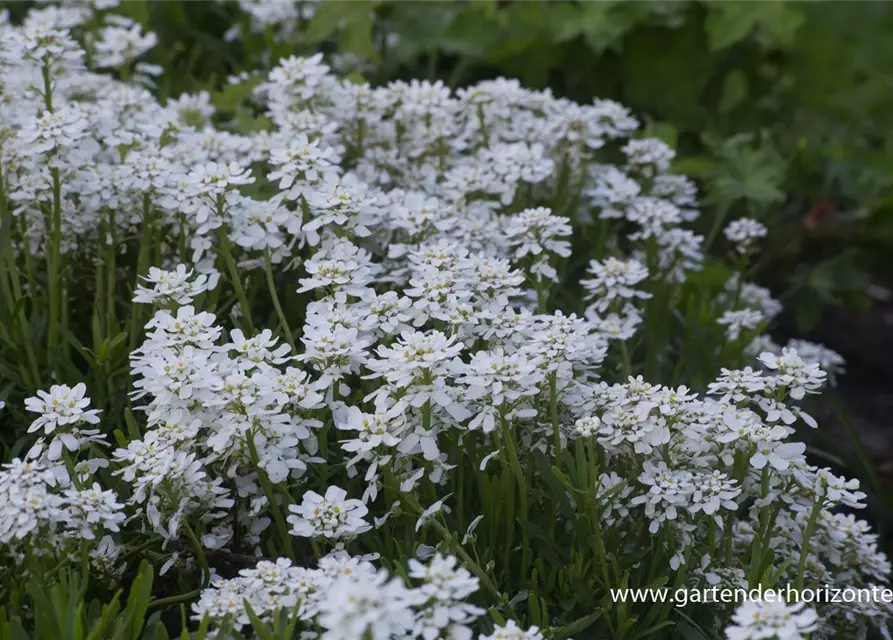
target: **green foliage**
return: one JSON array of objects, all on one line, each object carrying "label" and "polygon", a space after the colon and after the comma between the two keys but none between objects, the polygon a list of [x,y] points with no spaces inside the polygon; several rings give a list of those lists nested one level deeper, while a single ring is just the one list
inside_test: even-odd
[{"label": "green foliage", "polygon": [[[319,50],[357,54],[369,63],[357,69],[375,83],[410,77],[441,79],[453,86],[496,75],[518,76],[528,87],[552,87],[555,93],[583,101],[596,97],[616,98],[649,118],[644,132],[680,148],[674,170],[697,177],[706,196],[702,230],[710,249],[722,241],[722,222],[743,215],[765,220],[774,232],[755,276],[792,296],[800,328],[815,326],[826,304],[858,304],[869,281],[885,277],[886,256],[893,247],[893,104],[893,44],[881,37],[893,22],[893,11],[881,5],[719,2],[325,2],[291,39],[249,30],[248,19],[231,4],[139,1],[124,3],[120,9],[159,35],[161,42],[149,56],[166,69],[156,90],[163,96],[208,89],[221,119],[240,132],[268,129],[271,123],[249,102],[255,79],[234,86],[223,81],[230,74],[268,65],[264,59]],[[590,490],[604,460],[579,440],[554,461],[535,450],[521,453],[536,480],[517,478],[508,464],[499,471],[468,475],[469,504],[491,515],[468,545],[475,555],[462,558],[480,576],[483,591],[492,583],[530,586],[522,602],[511,604],[502,593],[489,594],[494,621],[522,609],[524,622],[550,629],[551,638],[583,637],[595,625],[621,639],[672,637],[707,638],[694,621],[665,602],[634,607],[593,596],[618,587],[648,588],[680,586],[686,574],[676,572],[673,585],[657,575],[672,559],[655,549],[646,531],[636,539],[638,552],[615,554],[622,544],[601,534],[599,501]],[[70,378],[67,368],[84,378],[122,446],[141,435],[125,396],[128,356],[144,320],[116,281],[117,271],[140,272],[144,236],[121,239],[128,250],[97,272],[96,300],[79,300],[70,315],[86,319],[72,330],[61,328],[60,360],[50,363],[45,347],[50,319],[42,312],[26,314],[26,298],[18,292],[0,292],[22,305],[0,307],[0,401],[12,390],[47,387],[46,371]],[[183,602],[198,595],[179,586],[157,583],[153,600],[153,565],[143,561],[128,588],[99,597],[105,586],[76,567],[29,576],[23,593],[4,593],[12,604],[0,610],[0,640],[164,640],[182,629],[182,640],[208,638],[207,620],[189,634]],[[711,302],[730,276],[726,265],[711,261],[676,291],[656,289],[647,311],[643,342],[632,348],[637,370],[618,362],[618,370],[700,387],[722,362],[742,356],[703,347],[724,342]],[[455,554],[465,554],[454,532],[468,528],[462,512],[438,515],[420,540],[443,543]],[[407,534],[369,543],[369,551],[388,552],[414,537],[413,524],[423,508],[408,501],[392,518],[393,530]],[[276,523],[267,546],[278,554],[295,555],[277,503],[277,494],[251,452]],[[272,621],[262,621],[247,607],[254,636],[266,640],[295,639],[297,618],[285,610]],[[773,584],[770,553],[757,535],[750,565],[751,583]],[[0,225],[0,269],[16,265],[6,225]],[[199,538],[186,524],[185,535],[195,548],[203,586],[210,575]],[[449,454],[474,469],[474,436]],[[249,310],[263,307],[264,286],[254,286],[244,304]],[[6,457],[19,454],[27,442],[5,434]],[[229,44],[223,35],[235,23],[242,27],[242,39]],[[522,494],[535,506],[529,514],[513,512]],[[556,192],[553,209],[560,214],[568,195]],[[10,403],[13,422],[26,422],[17,403]],[[214,638],[242,638],[234,630],[222,628]],[[554,533],[557,514],[569,524],[565,533]],[[520,562],[510,555],[522,539],[525,556]],[[8,278],[10,288],[26,285],[24,276]],[[7,202],[0,202],[3,219],[12,216]],[[242,282],[234,266],[229,279]],[[199,576],[186,575],[193,588]],[[565,283],[580,279],[568,272]]]},{"label": "green foliage", "polygon": [[710,50],[716,53],[752,38],[765,47],[793,45],[798,31],[805,19],[804,13],[790,3],[774,3],[764,2],[760,3],[734,1],[730,2],[712,2],[708,4],[708,14],[705,21],[705,30],[707,34]]},{"label": "green foliage", "polygon": [[[268,56],[299,54],[318,48],[363,56],[363,74],[374,83],[410,77],[440,78],[453,87],[497,74],[518,77],[525,84],[584,102],[594,97],[613,98],[650,118],[663,131],[679,141],[679,170],[698,176],[712,209],[706,212],[703,233],[709,234],[713,215],[771,217],[786,242],[762,264],[759,279],[808,306],[859,302],[865,281],[892,284],[882,259],[893,247],[893,225],[890,214],[893,183],[893,41],[887,37],[893,24],[893,8],[885,3],[718,2],[714,1],[480,2],[323,2],[309,22],[287,37],[252,32],[247,18],[235,5],[210,2],[143,2],[126,2],[123,10],[158,33],[163,43],[151,54],[167,69],[160,88],[162,95],[219,86],[227,75],[258,66]],[[234,99],[234,90],[226,86],[214,99],[246,129],[264,126]],[[809,214],[819,202],[832,203],[834,212],[815,226]],[[224,43],[222,34],[235,22],[241,26],[242,40]],[[810,329],[816,313],[803,316],[801,329]]]},{"label": "green foliage", "polygon": [[64,568],[57,581],[49,581],[45,575],[33,575],[27,585],[27,594],[31,609],[26,616],[8,615],[6,607],[0,608],[0,640],[166,640],[168,636],[157,615],[145,619],[152,597],[153,571],[149,562],[143,561],[128,590],[126,601],[122,606],[122,590],[117,591],[109,600],[85,599],[90,584],[87,573]]}]

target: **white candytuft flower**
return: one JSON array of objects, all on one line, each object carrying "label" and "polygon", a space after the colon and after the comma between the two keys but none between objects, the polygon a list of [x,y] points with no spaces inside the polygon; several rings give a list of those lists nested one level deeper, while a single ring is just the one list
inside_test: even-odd
[{"label": "white candytuft flower", "polygon": [[784,602],[765,600],[750,600],[740,605],[735,611],[732,618],[733,624],[725,629],[725,637],[729,640],[755,640],[767,638],[776,638],[780,640],[800,640],[809,636],[811,632],[818,630],[817,616],[814,610],[805,606],[803,602],[789,604]]},{"label": "white candytuft flower", "polygon": [[219,279],[219,275],[216,271],[209,274],[198,274],[193,279],[194,271],[181,264],[171,271],[166,271],[151,266],[148,276],[142,276],[143,280],[151,284],[151,288],[139,284],[134,296],[134,302],[152,304],[165,305],[174,304],[183,305],[191,303],[195,297],[204,292],[215,289]]},{"label": "white candytuft flower", "polygon": [[751,249],[756,241],[766,236],[768,232],[767,228],[762,224],[755,220],[747,218],[742,218],[728,224],[724,231],[726,238],[735,245],[736,250],[740,253],[746,253]]},{"label": "white candytuft flower", "polygon": [[346,491],[332,485],[326,491],[324,497],[312,491],[305,492],[301,505],[292,505],[288,508],[291,513],[286,520],[293,526],[291,531],[293,535],[304,537],[322,537],[335,539],[359,534],[368,530],[370,526],[363,518],[369,511],[360,500],[348,499]]}]

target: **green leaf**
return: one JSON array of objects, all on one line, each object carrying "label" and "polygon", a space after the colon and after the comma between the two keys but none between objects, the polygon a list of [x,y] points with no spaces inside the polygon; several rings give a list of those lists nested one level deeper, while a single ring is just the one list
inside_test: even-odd
[{"label": "green leaf", "polygon": [[587,28],[586,22],[582,18],[583,7],[578,4],[555,3],[556,11],[552,14],[552,18],[548,23],[548,28],[552,39],[556,42],[560,43],[572,40],[577,37],[585,35]]},{"label": "green leaf", "polygon": [[[626,103],[648,113],[656,120],[671,123],[679,130],[702,130],[709,118],[705,91],[720,67],[717,58],[710,55],[700,27],[694,20],[687,20],[676,29],[647,26],[634,29],[623,38],[623,55],[619,57]],[[586,6],[602,4],[594,1]]]},{"label": "green leaf", "polygon": [[578,21],[579,32],[585,39],[588,45],[597,55],[609,50],[618,51],[623,38],[639,21],[648,18],[648,13],[637,6],[637,3],[619,2],[614,0],[595,2],[586,2],[579,5],[581,9]]},{"label": "green leaf", "polygon": [[738,0],[707,3],[709,11],[705,24],[710,50],[716,52],[730,47],[744,40],[753,34],[759,37],[766,46],[788,46],[792,43],[804,19],[803,11],[788,2],[749,2]]},{"label": "green leaf", "polygon": [[124,614],[128,617],[128,631],[131,638],[136,638],[143,627],[145,620],[145,615],[152,597],[153,573],[152,565],[144,559],[140,564],[137,577],[133,581]]},{"label": "green leaf", "polygon": [[715,163],[706,173],[708,198],[709,203],[727,207],[739,201],[744,201],[751,215],[757,216],[767,213],[786,199],[782,187],[787,177],[788,164],[765,135],[757,145],[752,134],[740,134],[724,139],[708,133],[701,137],[715,157]]},{"label": "green leaf", "polygon": [[559,628],[553,631],[551,636],[552,640],[563,640],[584,631],[594,624],[603,613],[602,609],[597,609],[591,613],[578,619],[567,625]]},{"label": "green leaf", "polygon": [[658,631],[667,627],[674,626],[675,622],[668,620],[664,621],[656,624],[640,632],[636,633],[633,637],[634,640],[637,640],[641,638],[645,638],[652,635]]},{"label": "green leaf", "polygon": [[542,618],[542,614],[540,609],[539,600],[535,593],[532,590],[528,595],[528,612],[531,624],[538,626],[543,626]]},{"label": "green leaf", "polygon": [[111,602],[103,606],[100,614],[100,618],[88,636],[86,640],[103,640],[108,637],[107,632],[113,624],[120,624],[121,620],[117,618],[120,608],[120,590],[114,596]]},{"label": "green leaf", "polygon": [[689,621],[681,621],[677,623],[676,628],[684,640],[709,640],[708,636],[691,622],[689,618],[680,612],[681,615]]},{"label": "green leaf", "polygon": [[549,536],[547,532],[535,524],[522,518],[518,518],[519,525],[529,533],[531,537],[540,541],[540,545],[537,545],[536,552],[539,556],[546,558],[549,563],[555,566],[561,566],[564,562],[561,556],[561,551],[555,543],[553,536]]},{"label": "green leaf", "polygon": [[381,3],[376,0],[358,0],[354,2],[328,2],[320,3],[309,24],[305,36],[306,40],[310,43],[319,43],[331,38],[340,30],[357,23],[371,23],[370,13]]},{"label": "green leaf", "polygon": [[146,27],[150,27],[150,13],[148,0],[131,0],[116,7],[115,12],[130,18]]},{"label": "green leaf", "polygon": [[260,640],[274,640],[273,635],[266,625],[256,614],[247,599],[242,601],[254,632]]},{"label": "green leaf", "polygon": [[378,63],[379,57],[373,39],[373,21],[367,14],[365,17],[348,23],[341,31],[338,38],[338,43],[339,51],[344,52],[349,52],[364,56],[374,63]]},{"label": "green leaf", "polygon": [[666,122],[658,122],[649,120],[644,129],[642,137],[649,138],[656,138],[664,142],[671,147],[676,148],[678,140],[678,130],[673,124]]},{"label": "green leaf", "polygon": [[740,69],[733,69],[725,77],[722,90],[717,108],[720,113],[726,113],[734,109],[743,103],[748,98],[748,87],[747,78],[744,72]]},{"label": "green leaf", "polygon": [[96,368],[97,366],[93,353],[83,345],[71,331],[65,326],[60,324],[58,328],[60,332],[66,339],[81,355],[86,361],[91,368]]},{"label": "green leaf", "polygon": [[[488,45],[492,44],[494,34],[498,28],[493,11],[494,2],[475,2],[466,4],[461,12],[455,14],[455,8],[464,6],[457,3],[448,3],[437,7],[443,10],[450,10],[450,13],[442,15],[440,23],[445,29],[425,43],[421,41],[420,46],[429,50],[432,39],[441,51],[473,58],[482,58],[487,54]],[[432,27],[438,22],[432,21]]]},{"label": "green leaf", "polygon": [[141,440],[141,434],[132,410],[129,407],[124,409],[124,417],[127,427],[130,440]]}]

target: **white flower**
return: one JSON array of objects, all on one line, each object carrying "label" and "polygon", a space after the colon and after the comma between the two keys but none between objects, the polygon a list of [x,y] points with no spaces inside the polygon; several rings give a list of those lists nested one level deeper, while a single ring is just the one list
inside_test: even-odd
[{"label": "white flower", "polygon": [[745,331],[755,331],[766,318],[761,312],[753,309],[744,309],[735,311],[725,311],[717,320],[718,324],[726,326],[726,333],[729,340],[733,341],[738,339]]},{"label": "white flower", "polygon": [[631,305],[626,305],[623,310],[623,315],[610,313],[603,317],[599,317],[595,312],[593,306],[587,309],[585,316],[607,340],[627,340],[632,337],[643,320],[642,315]]},{"label": "white flower", "polygon": [[670,233],[682,231],[677,226],[683,221],[681,210],[670,201],[649,196],[639,196],[632,200],[626,210],[625,216],[627,220],[639,226],[640,230],[630,235],[630,239],[638,241],[656,238],[661,245],[667,244]]},{"label": "white flower", "polygon": [[776,379],[778,385],[786,388],[794,399],[801,399],[808,393],[816,393],[824,384],[826,380],[826,373],[822,371],[817,363],[808,364],[801,359],[796,350],[787,347],[782,349],[782,355],[778,355],[767,352],[762,353],[759,357],[760,362],[769,369],[777,371]]},{"label": "white flower", "polygon": [[306,193],[310,193],[310,186],[316,184],[329,174],[338,173],[337,163],[340,159],[333,148],[321,145],[320,140],[310,140],[305,133],[300,133],[288,142],[288,147],[278,147],[271,150],[270,162],[277,168],[266,176],[269,181],[278,181],[279,188],[289,200],[296,200]]},{"label": "white flower", "polygon": [[44,433],[49,434],[54,432],[61,426],[75,425],[82,422],[96,425],[99,421],[99,411],[94,409],[87,409],[90,404],[90,398],[85,396],[87,386],[83,383],[79,383],[72,388],[65,385],[53,385],[48,393],[39,389],[36,397],[27,398],[25,402],[27,410],[41,415],[32,422],[28,430],[29,433],[43,429]]},{"label": "white flower", "polygon": [[480,634],[478,640],[545,640],[545,636],[541,634],[538,627],[532,626],[525,630],[519,627],[513,620],[509,620],[505,625],[497,626],[493,633],[488,635]]},{"label": "white flower", "polygon": [[506,355],[501,347],[493,351],[481,351],[475,354],[469,364],[465,365],[457,362],[455,368],[458,373],[465,374],[457,380],[466,385],[465,398],[477,405],[479,413],[469,423],[468,428],[473,430],[480,428],[486,433],[492,432],[500,419],[530,418],[536,415],[536,410],[529,404],[529,399],[538,393],[540,384],[544,379],[543,373],[539,371],[537,360],[522,353]]},{"label": "white flower", "polygon": [[[451,372],[453,359],[462,351],[464,345],[438,331],[423,332],[415,331],[404,331],[392,347],[379,346],[377,350],[378,359],[368,361],[367,366],[373,373],[367,377],[383,377],[387,383],[396,389],[406,390],[402,399],[411,406],[418,408],[426,403],[431,402],[446,409],[458,420],[468,416],[468,411],[450,396],[447,381]],[[389,393],[386,386],[369,396],[382,397]]]},{"label": "white flower", "polygon": [[283,609],[290,612],[299,606],[298,613],[302,620],[316,613],[315,602],[321,589],[325,589],[331,581],[320,571],[294,567],[287,558],[279,558],[274,562],[260,560],[254,568],[241,570],[238,577],[227,580],[218,580],[210,587],[203,590],[198,601],[192,604],[194,619],[201,620],[206,616],[217,623],[229,618],[238,626],[247,626],[251,622],[244,605],[247,600],[255,615],[266,621]]},{"label": "white flower", "polygon": [[725,302],[732,304],[736,295],[739,305],[759,311],[768,319],[774,318],[782,312],[782,306],[780,302],[772,297],[769,290],[752,283],[744,282],[739,283],[739,279],[736,274],[728,280],[725,286],[725,294],[720,298]]},{"label": "white flower", "polygon": [[741,218],[728,224],[724,231],[726,238],[735,245],[736,250],[740,253],[745,253],[751,249],[755,241],[766,236],[768,232],[767,228],[762,224],[755,220],[747,218]]},{"label": "white flower", "polygon": [[423,511],[416,523],[415,530],[418,531],[421,527],[442,510],[448,513],[451,509],[443,504],[451,495],[451,493],[431,505]]},{"label": "white flower", "polygon": [[629,166],[634,170],[641,173],[644,177],[649,178],[668,171],[670,163],[675,156],[675,151],[662,141],[655,138],[645,138],[629,140],[622,150],[627,156]]},{"label": "white flower", "polygon": [[[699,474],[694,478],[695,489],[691,496],[691,504],[688,509],[693,513],[701,511],[709,515],[715,514],[721,507],[730,510],[736,510],[738,506],[734,499],[743,492],[734,479],[729,479],[725,473],[715,470],[709,474]],[[718,525],[723,520],[717,519]]]},{"label": "white flower", "polygon": [[93,61],[96,67],[119,67],[133,60],[154,47],[157,43],[157,36],[153,33],[143,34],[141,25],[115,15],[116,20],[112,21],[112,16],[108,16],[108,20],[111,24],[102,28],[98,32],[98,38],[94,45],[95,49]]},{"label": "white flower", "polygon": [[692,473],[684,469],[680,470],[671,469],[662,461],[656,464],[646,459],[643,473],[638,477],[639,482],[649,487],[647,493],[633,497],[631,501],[632,505],[645,504],[644,514],[651,520],[649,531],[655,534],[665,522],[676,520],[681,509],[689,506],[691,496],[695,491],[694,477]]},{"label": "white flower", "polygon": [[101,533],[105,531],[118,532],[119,526],[126,517],[123,511],[124,505],[117,502],[115,494],[110,490],[103,490],[98,483],[94,483],[92,487],[84,490],[70,489],[65,491],[63,502],[66,508],[66,526],[76,537],[90,540],[95,538],[97,529]]},{"label": "white flower", "polygon": [[479,580],[471,575],[467,569],[456,568],[457,560],[453,555],[445,557],[436,552],[426,565],[414,559],[409,559],[409,577],[423,581],[422,585],[418,590],[426,599],[425,605],[417,615],[414,632],[417,636],[427,639],[443,637],[460,638],[472,638],[472,633],[468,625],[485,612],[481,608],[464,603],[465,599],[478,590]]},{"label": "white flower", "polygon": [[369,511],[361,500],[347,499],[346,491],[335,486],[330,486],[323,497],[312,491],[305,492],[301,505],[289,505],[291,515],[286,519],[292,526],[291,534],[303,537],[324,537],[334,539],[360,534],[372,528],[363,518]]},{"label": "white flower", "polygon": [[140,278],[152,284],[152,288],[148,288],[138,284],[133,300],[138,303],[166,305],[173,304],[183,305],[191,303],[195,297],[204,292],[215,289],[219,279],[219,274],[215,271],[209,274],[199,274],[192,279],[194,271],[181,264],[172,271],[167,271],[154,267],[150,267],[149,274]]},{"label": "white flower", "polygon": [[0,543],[9,544],[28,539],[34,534],[42,529],[53,528],[65,520],[66,515],[62,498],[51,491],[56,482],[55,476],[51,470],[36,462],[25,462],[15,459],[4,465],[0,473]]},{"label": "white flower", "polygon": [[[829,378],[833,384],[833,376],[844,372],[845,360],[839,353],[823,345],[803,340],[791,339],[785,347],[790,351],[795,351],[802,360],[808,365],[813,364],[817,365],[821,369],[829,372]],[[776,347],[775,349],[764,349],[761,351],[780,351],[781,349]]]},{"label": "white flower", "polygon": [[334,229],[352,234],[357,237],[368,237],[371,233],[370,228],[378,221],[379,207],[376,196],[370,189],[368,185],[358,179],[352,174],[341,176],[329,172],[321,184],[308,193],[307,200],[312,218],[303,225],[302,229],[311,245],[316,246],[320,240],[320,231],[329,229],[330,234]]},{"label": "white flower", "polygon": [[370,253],[343,239],[338,239],[333,241],[326,241],[318,252],[303,265],[310,277],[300,279],[299,293],[323,287],[329,288],[335,294],[336,300],[343,302],[350,296],[361,298],[368,294],[370,285],[381,268],[372,263]]},{"label": "white flower", "polygon": [[188,191],[193,195],[214,198],[223,195],[234,186],[239,186],[253,183],[256,179],[251,176],[251,170],[242,166],[236,162],[222,163],[211,162],[197,166],[187,176]]},{"label": "white flower", "polygon": [[568,220],[564,217],[552,215],[551,209],[543,207],[531,209],[526,209],[520,213],[509,217],[505,224],[505,232],[510,239],[513,250],[513,256],[516,261],[529,255],[536,257],[544,253],[553,253],[562,257],[570,256],[570,243],[566,240],[559,239],[571,235],[572,230]]},{"label": "white flower", "polygon": [[589,437],[594,435],[598,432],[601,425],[600,419],[596,416],[591,416],[577,420],[574,426],[574,432],[583,437]]},{"label": "white flower", "polygon": [[729,640],[758,640],[772,638],[779,640],[801,640],[818,629],[818,616],[813,608],[806,608],[803,602],[788,603],[771,600],[749,600],[738,606],[732,617],[733,624],[725,629],[725,637]]},{"label": "white flower", "polygon": [[324,631],[322,635],[323,640],[353,640],[366,637],[376,640],[389,640],[396,637],[403,637],[415,625],[415,616],[412,608],[421,598],[420,594],[406,588],[399,578],[389,578],[387,571],[381,569],[376,573],[363,573],[337,579],[326,592],[326,596],[319,604],[320,613],[318,620]]},{"label": "white flower", "polygon": [[623,261],[612,258],[608,258],[602,262],[595,260],[590,261],[587,271],[594,278],[581,280],[580,284],[587,290],[586,300],[595,299],[594,308],[600,312],[606,311],[615,299],[625,300],[646,299],[651,297],[650,293],[636,289],[635,286],[648,277],[648,271],[644,264],[636,260]]},{"label": "white flower", "polygon": [[778,442],[764,441],[758,445],[755,453],[750,457],[750,464],[756,469],[762,469],[767,463],[776,469],[782,471],[787,469],[792,460],[802,460],[806,448],[804,443],[791,442],[785,443]]},{"label": "white flower", "polygon": [[211,102],[210,94],[206,91],[202,91],[194,94],[183,93],[177,99],[169,98],[166,107],[166,109],[175,113],[179,122],[184,125],[191,126],[200,127],[210,120],[215,113],[215,109]]},{"label": "white flower", "polygon": [[75,102],[64,106],[54,111],[44,111],[42,115],[26,124],[19,133],[24,149],[29,154],[35,154],[72,148],[88,135],[89,122],[84,111]]},{"label": "white flower", "polygon": [[223,346],[224,349],[230,349],[239,353],[246,360],[241,366],[244,371],[260,364],[276,365],[285,363],[292,359],[289,345],[283,344],[275,346],[279,339],[273,337],[271,330],[265,329],[257,335],[247,339],[241,330],[236,329],[231,332],[232,342]]},{"label": "white flower", "polygon": [[406,427],[406,419],[401,409],[382,410],[373,414],[365,413],[356,407],[349,407],[344,418],[336,422],[336,427],[341,430],[358,432],[356,438],[349,440],[342,441],[341,445],[344,450],[350,452],[369,452],[379,447],[394,447],[401,442],[400,436]]}]

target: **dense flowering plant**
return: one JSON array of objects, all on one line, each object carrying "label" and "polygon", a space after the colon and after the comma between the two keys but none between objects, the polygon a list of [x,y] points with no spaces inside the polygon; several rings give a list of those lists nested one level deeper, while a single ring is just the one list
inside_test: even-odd
[{"label": "dense flowering plant", "polygon": [[[660,140],[639,136],[639,122],[621,105],[600,99],[583,106],[502,78],[457,90],[417,80],[374,87],[340,78],[317,56],[279,60],[268,74],[232,82],[251,82],[261,127],[245,132],[217,123],[207,93],[159,104],[147,87],[154,71],[136,61],[156,40],[98,4],[33,9],[21,26],[2,25],[0,135],[3,333],[18,355],[3,387],[20,407],[4,409],[24,440],[0,472],[0,586],[26,622],[32,581],[52,567],[71,566],[115,586],[144,558],[158,570],[151,607],[189,606],[179,623],[214,637],[426,638],[713,637],[743,638],[862,637],[872,628],[885,631],[893,610],[883,603],[717,603],[678,609],[669,602],[614,603],[610,593],[617,588],[834,586],[866,588],[887,582],[891,568],[868,525],[848,512],[864,505],[859,484],[810,463],[795,430],[818,426],[802,405],[843,369],[839,355],[804,341],[775,346],[763,332],[781,307],[766,290],[745,280],[766,228],[748,219],[728,224],[729,265],[718,271],[690,224],[698,215],[695,185],[670,171],[674,151]],[[45,312],[46,339],[34,340],[32,319]]]}]

